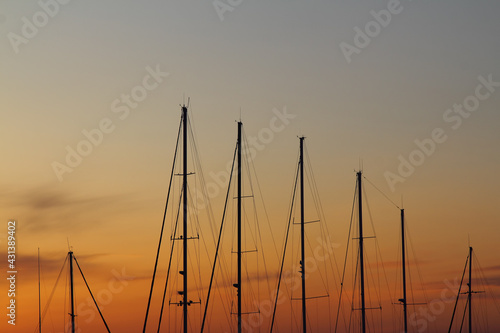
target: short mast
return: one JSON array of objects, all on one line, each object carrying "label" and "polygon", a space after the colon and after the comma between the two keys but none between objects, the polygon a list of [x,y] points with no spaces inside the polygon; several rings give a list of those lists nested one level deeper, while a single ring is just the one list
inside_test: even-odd
[{"label": "short mast", "polygon": [[187,265],[188,267],[187,258],[187,242],[188,238],[187,231],[187,108],[184,104],[182,107],[183,131],[183,198],[183,274],[183,321],[184,333],[187,333],[188,329],[188,284]]},{"label": "short mast", "polygon": [[358,170],[357,174],[358,196],[358,202],[359,224],[359,252],[360,274],[360,284],[361,306],[361,315],[362,333],[366,333],[365,297],[364,278],[364,266],[363,243],[363,238],[362,215],[362,185],[361,181],[362,176],[362,172]]},{"label": "short mast", "polygon": [[303,149],[304,137],[300,137],[300,158],[299,162],[300,170],[300,191],[301,223],[301,260],[300,264],[301,270],[302,294],[302,315],[303,333],[306,333],[307,328],[306,327],[306,299],[305,276],[305,248],[304,225],[305,224],[304,217],[304,164]]},{"label": "short mast", "polygon": [[402,272],[403,294],[403,298],[399,301],[402,301],[403,305],[404,321],[404,333],[408,333],[407,320],[407,299],[406,292],[407,294],[406,285],[406,266],[405,243],[405,232],[404,209],[401,209],[401,216],[402,248]]}]

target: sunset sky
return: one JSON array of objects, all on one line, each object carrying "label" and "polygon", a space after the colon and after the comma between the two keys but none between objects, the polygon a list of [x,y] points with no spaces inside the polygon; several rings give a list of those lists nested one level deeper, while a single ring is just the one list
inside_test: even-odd
[{"label": "sunset sky", "polygon": [[[236,121],[242,120],[248,142],[254,150],[253,162],[262,196],[269,219],[270,230],[260,207],[264,254],[273,289],[279,268],[271,233],[280,252],[285,231],[299,144],[298,136],[306,136],[306,144],[324,211],[324,220],[340,272],[344,261],[357,169],[378,188],[365,184],[378,244],[393,294],[397,278],[398,245],[400,241],[399,211],[379,191],[405,210],[414,253],[410,253],[415,295],[424,287],[429,308],[432,300],[439,302],[462,273],[470,243],[489,282],[476,304],[488,305],[489,332],[499,331],[500,305],[500,196],[499,192],[500,56],[500,2],[483,0],[269,1],[232,0],[200,1],[105,1],[51,0],[29,1],[0,0],[0,238],[3,276],[7,276],[7,221],[17,220],[17,314],[15,327],[7,324],[8,286],[4,277],[0,282],[1,332],[33,332],[38,324],[37,250],[42,254],[42,304],[46,303],[70,245],[93,291],[102,295],[102,311],[113,332],[141,332],[180,118],[180,104],[190,102],[189,110],[206,184],[211,191],[214,226],[220,225],[226,190],[225,170],[232,159],[236,137]],[[441,302],[432,320],[411,326],[410,332],[434,332],[447,330],[454,302]],[[83,332],[104,332],[95,312],[86,303],[85,285],[79,280],[77,302]],[[44,332],[61,332],[63,317],[70,318],[63,309],[65,274],[53,299],[55,311],[43,321]],[[328,332],[334,313],[315,316],[328,308],[318,301],[310,301],[313,329]],[[391,304],[402,296],[390,294],[382,288],[384,327],[391,327]],[[280,310],[279,331],[286,332],[291,324],[289,298]],[[209,252],[215,248],[204,208],[199,216]],[[328,304],[337,306],[338,276],[330,281]],[[166,227],[161,274],[166,271],[171,225]],[[320,277],[312,275],[310,294],[321,294]],[[208,259],[200,269],[203,282],[210,278],[210,265]],[[227,260],[231,259],[231,227],[226,235]],[[346,276],[347,293],[352,294],[352,268]],[[309,220],[318,218],[309,199]],[[374,256],[374,242],[367,241],[367,250]],[[200,305],[193,305],[193,312],[199,322]],[[214,311],[212,323],[226,316]],[[251,281],[263,279],[255,269]],[[420,286],[415,260],[424,283]],[[315,239],[319,230],[311,231],[311,242]],[[260,330],[268,331],[268,317]],[[290,259],[285,264],[296,274]],[[401,307],[395,304],[396,315],[400,317]],[[210,333],[222,330],[213,324]],[[296,227],[292,245],[297,246]],[[369,223],[366,233],[374,235]]]}]

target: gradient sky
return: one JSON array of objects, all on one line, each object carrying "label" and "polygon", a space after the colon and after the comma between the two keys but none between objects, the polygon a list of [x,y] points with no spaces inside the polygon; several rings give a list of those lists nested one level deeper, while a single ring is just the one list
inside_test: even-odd
[{"label": "gradient sky", "polygon": [[[500,233],[499,193],[500,87],[496,87],[456,129],[443,118],[449,109],[474,95],[482,77],[500,83],[499,2],[483,0],[401,1],[396,15],[347,61],[340,45],[355,45],[356,31],[375,19],[371,11],[386,10],[395,1],[234,1],[232,9],[219,15],[212,1],[73,1],[53,7],[51,16],[34,32],[22,26],[44,17],[37,1],[0,0],[0,189],[1,245],[5,249],[7,220],[18,220],[19,309],[18,324],[14,329],[2,318],[1,331],[28,332],[36,328],[36,259],[37,248],[42,249],[48,294],[71,243],[93,289],[105,290],[116,272],[124,272],[133,277],[104,309],[113,332],[140,331],[144,312],[180,114],[180,105],[190,97],[190,111],[206,178],[213,183],[212,175],[223,171],[232,157],[236,133],[235,120],[242,118],[247,136],[259,138],[279,111],[296,116],[259,151],[254,161],[275,237],[281,245],[300,134],[305,136],[332,240],[341,245],[334,254],[341,263],[345,249],[355,178],[361,159],[365,176],[399,205],[402,196],[417,257],[430,300],[439,298],[447,280],[459,279],[466,258],[469,238],[496,294],[500,298],[500,270],[498,237]],[[372,188],[370,202],[380,247],[386,262],[396,261],[400,213]],[[114,127],[71,172],[63,174],[60,182],[53,169],[54,162],[65,163],[67,145],[74,149],[85,137],[82,132],[97,128],[103,119],[109,119]],[[386,179],[387,172],[397,174],[401,158],[407,160],[418,148],[414,140],[426,140],[440,127],[447,139],[436,147],[409,176],[392,188]],[[143,84],[143,78],[154,69],[166,73],[154,89],[125,115],[121,98]],[[213,200],[215,220],[219,224],[225,188]],[[434,321],[439,330],[448,324],[451,304]],[[491,313],[490,326],[500,330],[499,313]],[[8,300],[2,289],[2,305]]]}]

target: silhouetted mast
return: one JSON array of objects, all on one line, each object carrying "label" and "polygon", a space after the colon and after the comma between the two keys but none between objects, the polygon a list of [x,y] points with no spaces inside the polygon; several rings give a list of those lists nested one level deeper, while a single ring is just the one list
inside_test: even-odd
[{"label": "silhouetted mast", "polygon": [[73,271],[73,253],[71,250],[69,253],[70,273],[70,293],[71,311],[70,315],[71,317],[71,321],[72,333],[75,333],[75,315],[76,317],[74,310],[74,292]]},{"label": "silhouetted mast", "polygon": [[184,104],[182,107],[183,129],[183,197],[183,269],[182,273],[183,277],[183,313],[184,333],[187,333],[188,329],[188,284],[187,265],[188,267],[187,258],[187,243],[188,239],[187,232],[187,108]]},{"label": "silhouetted mast", "polygon": [[304,137],[300,137],[300,159],[299,163],[300,167],[300,193],[301,199],[300,203],[301,209],[301,260],[300,264],[301,268],[302,295],[302,315],[303,333],[306,333],[306,299],[305,276],[305,248],[304,225],[305,224],[304,217],[304,168],[303,147]]},{"label": "silhouetted mast", "polygon": [[38,247],[38,307],[39,325],[39,333],[43,332],[42,331],[41,322],[41,300],[40,281],[40,269],[41,271],[40,264],[40,250]]},{"label": "silhouetted mast", "polygon": [[241,243],[241,202],[242,196],[241,192],[242,188],[242,182],[241,160],[242,154],[241,150],[242,144],[242,135],[241,131],[242,127],[242,123],[241,120],[238,124],[238,146],[237,150],[238,166],[238,176],[237,183],[238,181],[237,198],[237,233],[238,251],[237,249],[238,271],[237,293],[238,301],[238,333],[241,333],[242,325],[241,318],[242,320],[241,293],[241,259],[242,254]]},{"label": "silhouetted mast", "polygon": [[362,327],[362,333],[366,332],[365,300],[364,279],[364,266],[363,243],[363,239],[362,216],[362,183],[361,185],[362,172],[358,170],[357,174],[358,194],[358,201],[359,223],[359,252],[360,274],[360,283],[361,305],[361,313],[362,319],[361,317]]},{"label": "silhouetted mast", "polygon": [[[463,294],[467,294],[467,300],[466,307],[464,311],[462,320],[460,330],[461,331],[464,320],[467,313],[466,311],[468,306],[468,314],[469,320],[468,324],[469,328],[469,333],[472,333],[472,307],[471,303],[472,299],[472,294],[477,293],[482,293],[485,291],[472,291],[472,262],[473,248],[469,246],[469,254],[463,272],[461,281],[459,287],[452,316],[449,327],[448,332],[451,332],[453,325],[456,310],[460,295]],[[468,286],[468,291],[462,293],[461,290],[467,267],[469,264],[469,280],[467,284]]]},{"label": "silhouetted mast", "polygon": [[[300,298],[302,307],[302,332],[307,332],[306,287],[305,281],[306,277],[305,260],[306,260],[305,251],[305,223],[320,222],[320,220],[305,222],[305,196],[304,185],[305,181],[304,174],[304,143],[305,137],[299,137],[300,142],[299,155],[299,162],[297,166],[296,173],[288,222],[283,250],[276,294],[271,322],[270,331],[271,333],[273,331],[274,323],[276,316],[276,310],[278,303],[279,293],[282,277],[286,251],[289,236],[290,224],[298,224],[293,221],[292,216],[296,210],[294,208],[297,200],[297,191],[300,190],[300,244],[300,255],[301,259],[299,263],[300,267],[299,273],[301,274],[301,289],[302,293]],[[328,295],[322,296],[310,297],[315,298],[328,297]],[[292,298],[292,300],[299,300],[299,298]],[[299,177],[300,179],[300,186],[296,186],[299,184]]]},{"label": "silhouetted mast", "polygon": [[471,304],[472,296],[471,298],[472,292],[472,256],[473,248],[469,246],[469,270],[468,297],[468,303],[469,307],[468,311],[469,321],[469,333],[472,333],[472,308]]},{"label": "silhouetted mast", "polygon": [[407,294],[406,285],[406,271],[405,240],[404,209],[401,209],[401,219],[402,241],[402,272],[403,294],[403,298],[399,300],[403,303],[404,323],[404,333],[408,333],[407,322],[407,299],[406,292]]}]

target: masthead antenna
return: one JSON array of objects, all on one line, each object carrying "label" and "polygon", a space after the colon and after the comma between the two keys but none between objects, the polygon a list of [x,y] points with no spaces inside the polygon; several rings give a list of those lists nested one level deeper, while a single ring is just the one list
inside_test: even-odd
[{"label": "masthead antenna", "polygon": [[359,171],[363,171],[363,161],[361,157],[359,157]]},{"label": "masthead antenna", "polygon": [[186,106],[185,102],[185,98],[183,95],[183,104],[178,106],[183,107],[189,108],[190,101],[190,97],[188,97],[188,102]]}]

